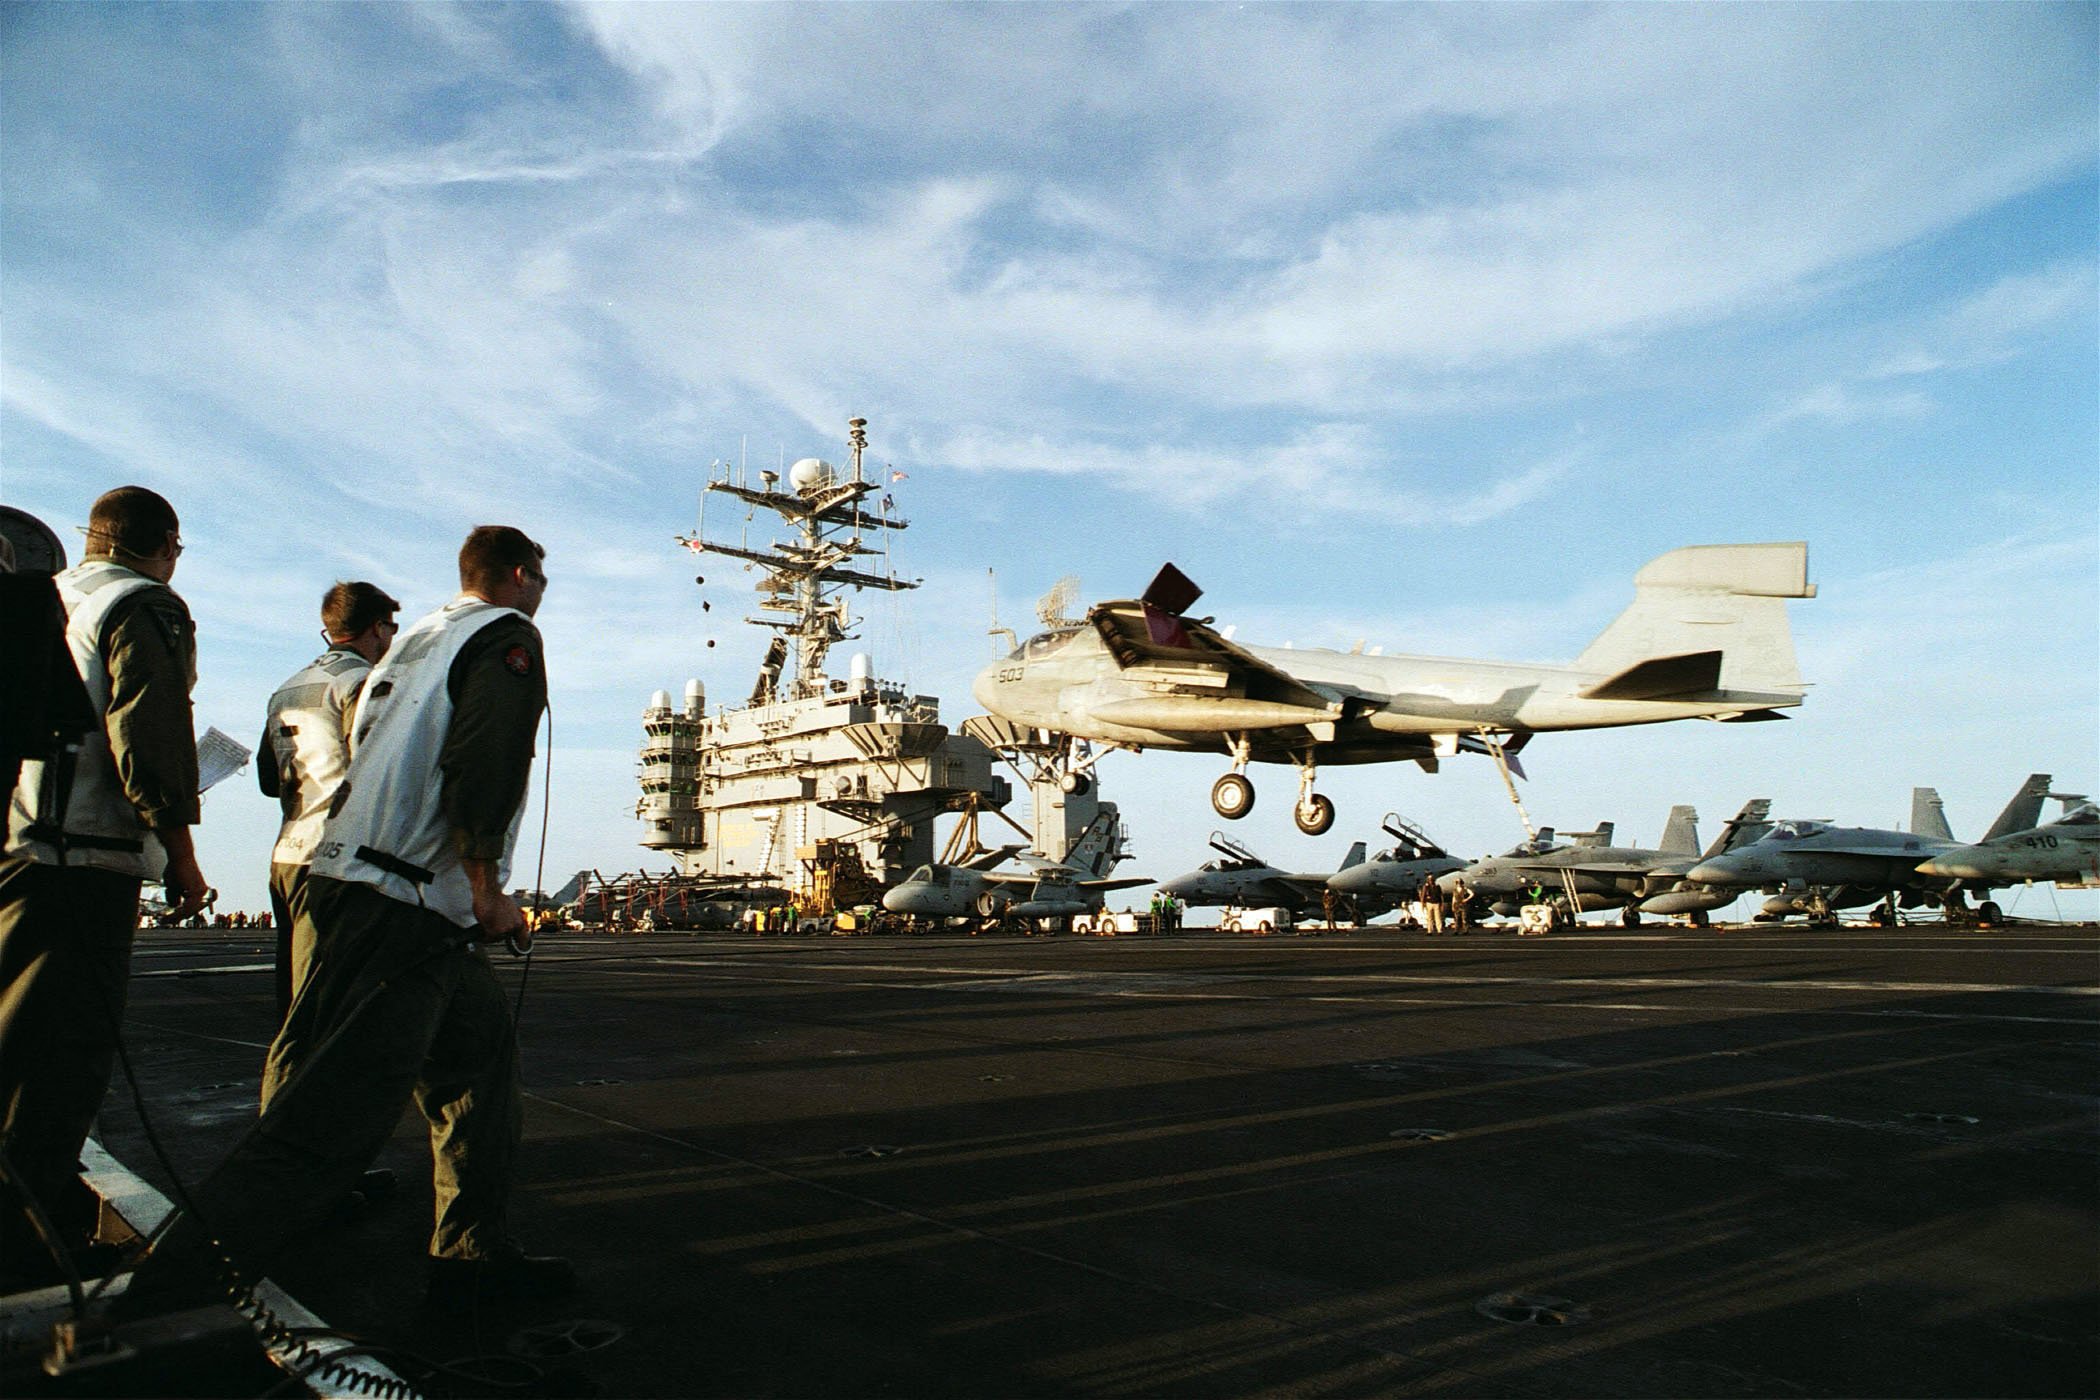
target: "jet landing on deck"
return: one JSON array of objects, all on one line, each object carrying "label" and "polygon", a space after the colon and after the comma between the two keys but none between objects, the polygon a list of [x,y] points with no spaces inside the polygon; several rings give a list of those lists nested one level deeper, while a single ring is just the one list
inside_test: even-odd
[{"label": "jet landing on deck", "polygon": [[1435,772],[1441,759],[1463,752],[1489,753],[1518,773],[1514,755],[1536,732],[1649,724],[1692,718],[1726,721],[1775,720],[1804,699],[1784,601],[1816,596],[1807,579],[1807,546],[1799,542],[1694,546],[1659,556],[1636,573],[1636,600],[1568,666],[1247,646],[1187,613],[1203,592],[1170,563],[1161,568],[1142,598],[1097,603],[1081,623],[1045,631],[978,675],[972,692],[988,711],[1015,725],[1063,737],[1065,782],[1075,790],[1104,751],[1161,748],[1222,753],[1232,762],[1211,793],[1218,815],[1235,820],[1251,811],[1256,794],[1244,771],[1250,762],[1290,763],[1299,770],[1296,824],[1308,834],[1323,834],[1335,820],[1332,802],[1313,791],[1318,765],[1409,761]]}]

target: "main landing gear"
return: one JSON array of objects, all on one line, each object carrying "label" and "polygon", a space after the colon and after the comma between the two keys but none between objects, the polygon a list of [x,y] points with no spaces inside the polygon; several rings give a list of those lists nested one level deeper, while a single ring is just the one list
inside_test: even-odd
[{"label": "main landing gear", "polygon": [[1233,772],[1220,777],[1214,785],[1211,794],[1214,810],[1222,817],[1233,820],[1242,818],[1253,809],[1255,795],[1251,782],[1239,772]]},{"label": "main landing gear", "polygon": [[[1218,779],[1210,793],[1214,809],[1224,819],[1235,820],[1243,818],[1252,810],[1255,799],[1254,789],[1243,771],[1249,760],[1251,746],[1244,735],[1231,737],[1232,771]],[[1299,769],[1299,792],[1293,813],[1295,824],[1307,835],[1317,836],[1326,833],[1335,821],[1335,809],[1331,800],[1312,791],[1316,767],[1309,749],[1303,756],[1293,759]]]}]

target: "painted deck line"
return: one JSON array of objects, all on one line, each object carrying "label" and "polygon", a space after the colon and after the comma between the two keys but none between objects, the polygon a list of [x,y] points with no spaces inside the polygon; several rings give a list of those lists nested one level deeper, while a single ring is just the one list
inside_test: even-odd
[{"label": "painted deck line", "polygon": [[161,969],[144,971],[134,970],[131,975],[136,978],[177,978],[240,973],[269,972],[276,970],[273,963],[254,963],[250,964],[224,965],[174,969]]},{"label": "painted deck line", "polygon": [[[1027,969],[926,964],[866,964],[824,961],[810,964],[803,970],[961,977],[970,981],[926,985],[1032,988],[1054,992],[1068,985],[1077,990],[1107,990],[1119,984],[1143,987],[1212,986],[1251,981],[1464,987],[1475,986],[1529,986],[1582,989],[1628,988],[1829,991],[1833,992],[2000,993],[2100,996],[2100,986],[1865,980],[1780,977],[1765,979],[1600,976],[1535,977],[1482,974],[1425,975],[1378,972],[1278,974],[1272,972],[1211,974],[1124,972],[1045,972]],[[780,968],[776,960],[698,957],[655,959],[658,966]]]}]

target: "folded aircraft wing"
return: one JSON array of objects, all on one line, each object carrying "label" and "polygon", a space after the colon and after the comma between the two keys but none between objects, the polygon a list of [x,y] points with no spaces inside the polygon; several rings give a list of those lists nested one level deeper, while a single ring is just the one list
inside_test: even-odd
[{"label": "folded aircraft wing", "polygon": [[[1089,610],[1086,621],[1096,629],[1114,660],[1122,670],[1150,672],[1164,685],[1199,693],[1235,691],[1276,708],[1264,723],[1248,723],[1242,727],[1262,727],[1328,718],[1332,708],[1329,698],[1221,636],[1206,623],[1183,615],[1202,592],[1170,563],[1163,566],[1141,599],[1103,602]],[[1302,708],[1321,712],[1312,716],[1292,716],[1287,711]]]},{"label": "folded aircraft wing", "polygon": [[1150,877],[1118,877],[1106,878],[1083,879],[1076,882],[1078,886],[1085,889],[1106,892],[1155,883]]}]

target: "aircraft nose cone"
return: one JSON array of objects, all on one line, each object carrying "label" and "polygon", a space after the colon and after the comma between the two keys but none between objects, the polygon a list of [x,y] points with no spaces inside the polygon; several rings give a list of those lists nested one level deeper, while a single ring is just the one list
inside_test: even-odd
[{"label": "aircraft nose cone", "polygon": [[993,668],[987,667],[979,672],[973,680],[971,693],[976,702],[989,713],[997,713],[992,702],[997,690],[993,675]]},{"label": "aircraft nose cone", "polygon": [[1724,885],[1742,883],[1749,873],[1741,862],[1723,858],[1700,862],[1686,872],[1685,878],[1699,883]]},{"label": "aircraft nose cone", "polygon": [[886,911],[899,913],[916,913],[916,892],[909,887],[900,885],[885,892],[882,897],[882,904]]},{"label": "aircraft nose cone", "polygon": [[1463,876],[1463,871],[1451,871],[1438,876],[1436,880],[1437,887],[1447,895],[1453,891]]}]

